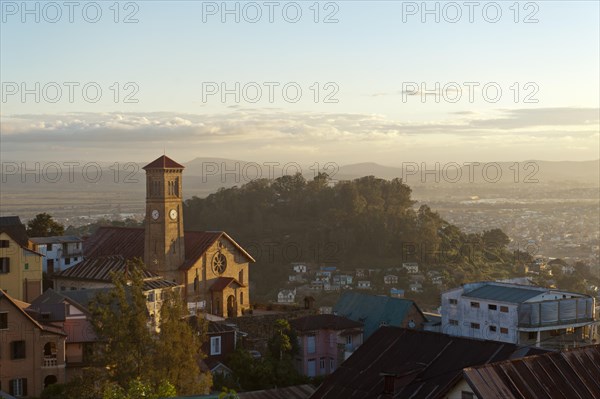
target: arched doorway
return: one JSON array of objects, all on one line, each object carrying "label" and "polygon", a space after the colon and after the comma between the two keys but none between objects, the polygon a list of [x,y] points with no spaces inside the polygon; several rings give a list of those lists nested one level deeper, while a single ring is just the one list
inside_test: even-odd
[{"label": "arched doorway", "polygon": [[233,295],[230,295],[227,299],[227,317],[233,317],[237,316],[236,311],[236,306],[235,299]]},{"label": "arched doorway", "polygon": [[50,385],[57,383],[57,377],[54,375],[49,375],[45,377],[44,382],[44,388],[48,387]]}]

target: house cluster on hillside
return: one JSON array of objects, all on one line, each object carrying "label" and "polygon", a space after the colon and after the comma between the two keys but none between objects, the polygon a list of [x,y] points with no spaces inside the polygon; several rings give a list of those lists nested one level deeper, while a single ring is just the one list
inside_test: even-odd
[{"label": "house cluster on hillside", "polygon": [[291,304],[299,302],[298,299],[303,297],[298,293],[321,292],[334,292],[350,290],[355,290],[383,292],[395,297],[403,297],[407,290],[416,293],[423,292],[423,284],[427,281],[436,286],[441,287],[444,283],[442,274],[438,271],[432,270],[420,273],[419,264],[415,262],[404,262],[400,266],[384,269],[360,268],[349,270],[344,270],[334,266],[325,266],[315,267],[305,263],[291,263],[290,273],[288,277],[288,285],[294,288],[287,287],[280,289],[277,295],[277,303]]}]

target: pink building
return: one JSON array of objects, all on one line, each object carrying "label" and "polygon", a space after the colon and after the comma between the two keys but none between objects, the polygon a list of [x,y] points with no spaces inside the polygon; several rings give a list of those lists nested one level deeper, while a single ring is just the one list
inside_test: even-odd
[{"label": "pink building", "polygon": [[296,330],[298,336],[300,351],[296,359],[298,371],[302,374],[311,377],[330,374],[363,343],[363,324],[343,317],[329,314],[307,316],[289,321],[291,326]]}]

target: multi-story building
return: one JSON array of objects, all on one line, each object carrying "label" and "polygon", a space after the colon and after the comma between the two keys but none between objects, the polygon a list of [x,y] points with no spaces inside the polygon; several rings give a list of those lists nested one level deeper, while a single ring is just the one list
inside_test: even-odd
[{"label": "multi-story building", "polygon": [[35,244],[28,239],[27,233],[25,227],[21,222],[19,216],[10,216],[8,217],[0,217],[0,288],[10,295],[11,297],[21,301],[30,302],[42,293],[42,261],[43,255],[37,252]]},{"label": "multi-story building", "polygon": [[0,289],[0,389],[16,397],[39,397],[44,388],[53,383],[65,383],[65,341],[67,335],[60,328],[35,320],[24,310],[30,305],[14,299]]},{"label": "multi-story building", "polygon": [[321,314],[303,317],[289,321],[290,325],[297,332],[300,350],[296,360],[297,369],[301,374],[311,377],[330,374],[363,343],[363,324],[346,318],[330,314]]},{"label": "multi-story building", "polygon": [[587,295],[539,287],[496,282],[480,282],[467,284],[442,293],[442,332],[452,335],[484,339],[549,348],[562,348],[589,344],[598,322],[594,315],[595,299]]},{"label": "multi-story building", "polygon": [[[27,312],[39,322],[49,323],[62,329],[67,335],[65,347],[66,381],[70,380],[81,373],[82,368],[88,366],[93,346],[97,339],[90,318],[90,313],[87,306],[89,303],[88,298],[92,298],[99,290],[67,291],[61,294],[49,288],[27,308]],[[68,295],[74,295],[84,304],[80,303]]]},{"label": "multi-story building", "polygon": [[35,237],[30,240],[37,245],[38,252],[44,255],[43,262],[43,271],[51,275],[66,269],[80,263],[83,259],[83,240],[75,236],[54,236],[50,237]]}]

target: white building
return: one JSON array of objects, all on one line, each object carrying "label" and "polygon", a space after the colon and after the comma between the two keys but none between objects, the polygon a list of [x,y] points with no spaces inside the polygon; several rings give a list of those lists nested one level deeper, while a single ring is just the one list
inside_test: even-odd
[{"label": "white building", "polygon": [[414,262],[405,262],[407,263],[403,263],[402,266],[409,274],[415,274],[419,272],[419,268],[418,263]]},{"label": "white building", "polygon": [[289,290],[286,289],[282,290],[278,293],[277,302],[280,303],[295,303],[296,291],[296,289],[292,290]]},{"label": "white building", "polygon": [[398,276],[394,275],[385,275],[384,278],[384,284],[388,285],[391,284],[397,284],[398,282]]},{"label": "white building", "polygon": [[560,291],[546,288],[495,282],[480,282],[467,284],[442,293],[442,332],[451,335],[461,336],[558,349],[586,344],[591,340],[598,322],[594,315],[595,299],[587,295]]},{"label": "white building", "polygon": [[292,267],[294,272],[297,273],[307,273],[307,265],[302,263],[292,263]]},{"label": "white building", "polygon": [[50,237],[43,237],[31,238],[30,240],[36,244],[39,252],[44,255],[43,262],[43,270],[49,274],[58,273],[83,261],[83,240],[75,236],[54,236]]}]

